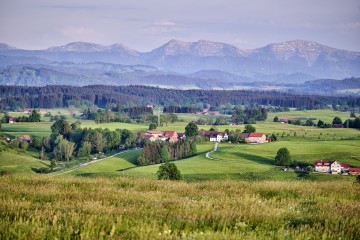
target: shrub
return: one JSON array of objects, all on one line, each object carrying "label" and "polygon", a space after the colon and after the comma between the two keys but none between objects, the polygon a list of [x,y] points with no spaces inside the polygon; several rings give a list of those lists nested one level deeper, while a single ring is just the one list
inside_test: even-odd
[{"label": "shrub", "polygon": [[279,149],[276,156],[275,157],[275,165],[286,166],[284,165],[289,165],[291,161],[290,154],[289,150],[285,147]]},{"label": "shrub", "polygon": [[181,180],[182,178],[180,171],[179,171],[174,163],[165,163],[160,166],[158,172],[157,170],[157,175],[159,180]]}]

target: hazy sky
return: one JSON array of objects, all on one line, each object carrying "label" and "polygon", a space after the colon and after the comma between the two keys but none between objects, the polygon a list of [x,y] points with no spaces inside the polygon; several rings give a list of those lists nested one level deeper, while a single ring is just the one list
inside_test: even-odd
[{"label": "hazy sky", "polygon": [[7,43],[19,48],[32,49],[42,49],[56,45],[62,45],[76,41],[85,41],[108,45],[115,43],[121,43],[131,48],[142,51],[148,51],[165,43],[171,39],[177,39],[185,41],[196,41],[202,39],[230,43],[242,49],[261,47],[269,43],[298,39],[315,41],[328,46],[350,50],[360,51],[360,0],[355,0],[0,0],[0,42]]}]

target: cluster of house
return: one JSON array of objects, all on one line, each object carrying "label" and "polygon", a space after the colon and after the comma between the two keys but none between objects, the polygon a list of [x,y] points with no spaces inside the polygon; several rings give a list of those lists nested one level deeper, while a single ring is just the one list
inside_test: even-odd
[{"label": "cluster of house", "polygon": [[336,161],[329,161],[317,160],[319,161],[314,161],[314,170],[315,172],[324,173],[338,174],[347,173],[351,175],[360,175],[360,168],[351,168],[350,169],[349,164],[343,163],[345,164],[342,164]]},{"label": "cluster of house", "polygon": [[[28,108],[24,108],[23,111],[23,113],[26,113],[31,114],[33,110],[34,109]],[[43,114],[45,114],[49,112],[49,111],[42,109],[38,109],[38,113]]]},{"label": "cluster of house", "polygon": [[202,111],[198,112],[196,112],[196,114],[205,115],[212,115],[219,116],[221,115],[219,111],[208,111],[210,110],[206,108]]},{"label": "cluster of house", "polygon": [[[25,142],[32,143],[32,139],[33,140],[31,136],[27,135],[20,135],[22,136],[18,136],[17,139],[22,142]],[[1,137],[0,140],[6,141],[9,142],[13,141],[15,139],[11,139],[7,137]]]},{"label": "cluster of house", "polygon": [[[229,140],[229,137],[227,133],[226,132],[208,131],[204,130],[200,130],[198,134],[206,137],[209,138],[210,142],[218,142],[225,141]],[[267,141],[266,139],[266,135],[263,133],[241,133],[240,137],[241,139],[242,140],[248,143],[263,143]]]},{"label": "cluster of house", "polygon": [[150,131],[142,132],[138,131],[138,139],[141,139],[142,136],[144,139],[148,139],[153,142],[154,141],[163,141],[176,142],[180,139],[186,138],[184,133],[177,133],[176,131],[170,130],[164,131],[152,130],[148,130]]}]

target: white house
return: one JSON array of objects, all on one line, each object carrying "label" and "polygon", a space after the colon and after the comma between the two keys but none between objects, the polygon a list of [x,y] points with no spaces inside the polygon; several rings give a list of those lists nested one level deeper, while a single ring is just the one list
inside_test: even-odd
[{"label": "white house", "polygon": [[228,140],[228,136],[227,133],[218,133],[216,137],[218,142],[221,142],[223,140]]},{"label": "white house", "polygon": [[349,164],[342,164],[336,161],[326,161],[321,160],[317,161],[314,161],[314,170],[315,172],[326,173],[339,174],[341,173],[349,170]]},{"label": "white house", "polygon": [[217,134],[214,133],[210,135],[210,142],[216,142],[217,140]]}]

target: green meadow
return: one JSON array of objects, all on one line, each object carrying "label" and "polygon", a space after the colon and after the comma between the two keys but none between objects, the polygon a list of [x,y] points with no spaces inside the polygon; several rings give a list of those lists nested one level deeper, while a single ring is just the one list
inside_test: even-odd
[{"label": "green meadow", "polygon": [[340,180],[329,182],[324,181],[316,182],[302,181],[292,182],[280,180],[274,181],[236,181],[230,180],[218,181],[184,182],[161,181],[142,178],[117,177],[113,178],[91,178],[64,176],[53,177],[37,175],[6,175],[0,177],[0,239],[151,239],[360,239],[360,185],[349,181]]},{"label": "green meadow", "polygon": [[[335,115],[345,120],[349,114],[323,110],[308,111],[293,111],[285,113],[269,113],[268,121],[255,123],[257,131],[277,135],[279,141],[261,144],[246,144],[220,143],[216,152],[212,152],[209,159],[205,154],[214,149],[214,143],[204,142],[197,145],[198,152],[195,156],[174,162],[183,177],[183,181],[157,181],[156,174],[160,165],[137,166],[136,161],[142,149],[133,149],[85,166],[76,160],[78,164],[49,174],[35,174],[38,169],[49,166],[50,162],[36,159],[37,152],[0,147],[0,239],[360,239],[360,184],[355,183],[355,176],[320,174],[302,174],[291,171],[283,171],[272,163],[279,148],[288,147],[292,160],[311,166],[314,160],[337,160],[342,163],[349,163],[351,167],[360,167],[360,131],[356,129],[324,129],[271,122],[275,115],[286,118],[319,118],[330,123]],[[51,122],[2,124],[3,133],[11,138],[24,134],[35,136],[50,136]],[[81,121],[81,126],[91,128],[128,129],[134,131],[149,129],[147,124],[106,123],[97,125],[92,121]],[[173,130],[183,132],[188,121],[195,120],[202,116],[193,114],[182,114],[178,116],[186,121],[162,126],[159,130]],[[245,126],[215,126],[219,131],[241,129]],[[205,125],[198,128],[209,130],[211,126]]]},{"label": "green meadow", "polygon": [[[208,143],[198,144],[198,153],[196,156],[174,162],[182,174],[185,180],[190,181],[217,179],[260,180],[297,180],[301,179],[308,180],[337,180],[340,178],[351,181],[355,179],[350,176],[338,176],[318,174],[305,175],[300,177],[294,171],[286,172],[282,171],[281,168],[274,166],[274,158],[278,149],[282,147],[287,147],[291,154],[292,160],[310,165],[316,160],[336,160],[344,163],[348,163],[353,167],[360,166],[360,145],[358,141],[353,141],[309,142],[301,142],[285,141],[283,142],[277,142],[261,144],[235,144],[221,143],[218,147],[218,151],[214,152],[210,155],[211,159],[205,157],[206,152],[210,151],[214,148],[214,143]],[[160,165],[140,166],[135,165],[137,157],[139,156],[140,150],[131,150],[114,157],[101,161],[68,173],[70,175],[81,176],[104,177],[125,176],[140,177],[156,179],[156,173]]]}]

